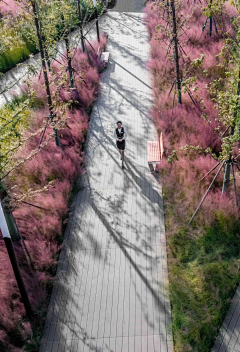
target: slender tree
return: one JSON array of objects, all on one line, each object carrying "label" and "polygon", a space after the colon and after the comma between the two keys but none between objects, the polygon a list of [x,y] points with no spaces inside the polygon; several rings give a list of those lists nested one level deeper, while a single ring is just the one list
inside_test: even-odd
[{"label": "slender tree", "polygon": [[[40,27],[39,22],[38,8],[37,7],[36,0],[31,0],[31,3],[33,11],[35,23],[37,34],[38,39],[41,58],[41,60],[43,72],[45,84],[47,96],[49,110],[50,114],[50,118],[53,125],[55,124],[55,115],[53,110],[53,106],[51,94],[50,87],[47,70],[44,52],[42,36]],[[54,132],[54,136],[56,145],[59,146],[61,145],[58,131],[55,127],[53,128]]]},{"label": "slender tree", "polygon": [[175,7],[175,0],[170,0],[171,11],[172,19],[172,38],[174,45],[173,43],[174,57],[176,73],[176,81],[177,87],[178,103],[181,104],[182,104],[182,100],[181,81],[180,71],[179,60],[179,51],[178,40],[177,25]]},{"label": "slender tree", "polygon": [[82,14],[80,0],[77,0],[78,14],[79,25],[81,40],[82,51],[85,52],[85,47],[83,34],[82,21]]},{"label": "slender tree", "polygon": [[[178,99],[178,103],[182,105],[182,88],[183,82],[188,74],[186,68],[186,61],[190,61],[185,52],[179,40],[180,36],[186,33],[187,29],[187,23],[189,16],[182,18],[181,12],[182,8],[182,3],[178,0],[166,0],[162,1],[158,0],[152,5],[158,7],[160,22],[156,27],[156,31],[157,39],[162,41],[163,44],[167,44],[166,57],[172,59],[175,71],[174,80],[171,91],[175,85]],[[183,59],[184,54],[186,56],[186,60]],[[162,35],[159,38],[159,33]],[[188,64],[188,69],[190,66]],[[174,97],[175,99],[175,92]]]},{"label": "slender tree", "polygon": [[68,67],[67,69],[69,73],[70,87],[73,88],[74,88],[74,79],[73,70],[74,72],[72,65],[72,60],[70,50],[70,48],[68,36],[67,29],[63,13],[62,16],[62,20],[64,31],[64,41],[65,41],[67,57]]}]

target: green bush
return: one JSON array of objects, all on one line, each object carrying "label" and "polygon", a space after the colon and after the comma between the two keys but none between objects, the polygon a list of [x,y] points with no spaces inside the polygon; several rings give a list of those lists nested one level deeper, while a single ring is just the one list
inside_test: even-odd
[{"label": "green bush", "polygon": [[213,343],[216,336],[213,332],[217,332],[217,328],[225,315],[229,307],[230,299],[233,295],[240,278],[239,266],[240,262],[240,247],[239,224],[235,217],[230,218],[221,212],[215,211],[215,219],[211,226],[205,229],[201,236],[194,236],[194,230],[186,228],[182,228],[171,237],[170,242],[171,249],[176,261],[171,263],[170,280],[170,295],[171,299],[173,319],[172,318],[175,341],[175,347],[177,351],[196,351],[209,352],[209,348]]},{"label": "green bush", "polygon": [[1,72],[5,72],[11,68],[16,66],[19,63],[29,58],[30,52],[26,44],[22,44],[22,45],[17,46],[12,50],[8,49],[3,53],[2,54],[0,58],[0,70]]},{"label": "green bush", "polygon": [[[30,54],[34,54],[38,51],[36,43],[36,37],[35,28],[30,26],[30,24],[25,21],[21,20],[13,26],[8,22],[5,23],[3,18],[0,24],[0,38],[11,38],[9,41],[5,40],[6,43],[4,45],[0,44],[0,73],[4,73],[18,64],[28,59]],[[92,0],[81,0],[82,18],[85,21],[91,21],[94,17],[94,6]],[[72,18],[66,18],[67,23],[66,24],[68,29],[71,31],[78,27],[78,16],[77,7],[73,9]],[[61,38],[63,31],[63,27],[61,19],[57,25],[56,32],[57,38]],[[102,10],[102,6],[98,1],[97,7],[98,15]]]},{"label": "green bush", "polygon": [[0,24],[0,35],[1,39],[0,48],[0,72],[4,73],[5,72],[13,67],[15,67],[18,63],[22,62],[28,58],[30,54],[36,52],[36,46],[33,39],[32,41],[25,36],[25,33],[30,30],[28,25],[21,22],[21,21],[13,26],[9,22],[5,23],[3,20]]}]

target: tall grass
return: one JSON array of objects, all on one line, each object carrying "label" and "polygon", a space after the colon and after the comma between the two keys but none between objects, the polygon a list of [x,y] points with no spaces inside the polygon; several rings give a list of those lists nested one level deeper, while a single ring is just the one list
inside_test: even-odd
[{"label": "tall grass", "polygon": [[4,73],[8,70],[16,66],[17,64],[22,62],[29,58],[30,53],[36,53],[37,49],[34,43],[24,39],[21,34],[13,30],[10,26],[0,22],[0,36],[2,41],[0,49],[0,72]]},{"label": "tall grass", "polygon": [[[60,245],[63,235],[62,230],[67,220],[67,214],[69,206],[69,201],[74,184],[81,171],[82,159],[82,146],[87,135],[89,117],[86,112],[92,105],[98,95],[100,76],[97,70],[101,64],[96,52],[89,48],[92,66],[89,65],[86,55],[78,48],[72,62],[73,67],[79,75],[75,76],[76,91],[70,94],[62,87],[59,100],[74,101],[67,112],[67,123],[66,128],[60,130],[60,136],[62,148],[56,147],[53,138],[48,143],[35,157],[25,162],[23,166],[12,172],[6,181],[10,195],[22,199],[41,208],[39,208],[20,202],[14,209],[13,214],[33,261],[35,270],[30,269],[20,243],[14,244],[21,266],[23,278],[29,295],[30,301],[34,309],[40,309],[41,324],[38,324],[43,327],[43,313],[46,309],[46,300],[49,295],[49,288],[55,271]],[[1,308],[0,323],[0,344],[4,350],[16,352],[25,350],[24,343],[28,351],[36,351],[40,340],[40,331],[35,331],[35,340],[30,339],[30,327],[24,318],[24,308],[22,304],[3,241],[0,238],[0,260],[2,264],[0,268],[0,304]],[[43,78],[41,75],[39,82],[36,78],[32,84],[36,91],[37,104],[30,110],[31,118],[28,122],[28,127],[23,134],[25,138],[45,124],[48,111],[45,91],[43,87]],[[38,147],[40,135],[30,137],[15,155],[16,160],[30,154],[32,150]],[[57,75],[60,69],[61,65],[57,62],[53,67],[53,72]],[[46,131],[43,143],[52,132],[50,125]],[[106,46],[106,38],[101,36],[101,47]],[[91,43],[97,52],[99,44],[97,41]],[[51,184],[45,192],[37,192],[50,184]],[[84,82],[79,76],[84,75]],[[29,197],[29,191],[34,192]]]},{"label": "tall grass", "polygon": [[[178,352],[194,351],[199,352],[209,352],[222,322],[237,284],[240,278],[239,262],[240,258],[240,250],[238,218],[232,183],[229,196],[222,196],[221,189],[223,178],[222,172],[214,184],[211,191],[190,228],[188,223],[200,200],[214,176],[216,171],[200,182],[198,181],[217,163],[212,157],[202,154],[185,155],[180,153],[176,162],[170,164],[165,159],[159,167],[164,197],[170,288],[170,296],[172,308],[172,321],[175,349]],[[186,144],[204,148],[211,147],[216,154],[222,150],[220,139],[203,119],[187,94],[183,94],[183,105],[172,109],[173,93],[169,95],[171,85],[175,78],[174,63],[166,59],[166,52],[163,41],[165,34],[160,32],[156,33],[156,26],[162,23],[157,9],[153,2],[149,2],[146,7],[145,20],[150,34],[151,56],[148,67],[152,75],[152,84],[154,96],[154,105],[151,112],[157,127],[162,132],[166,156],[171,155],[174,150],[178,150]],[[211,125],[216,125],[217,111],[205,88],[208,83],[215,78],[224,77],[225,72],[217,66],[220,59],[216,56],[220,51],[223,44],[222,35],[213,31],[213,37],[209,39],[207,29],[203,34],[201,29],[206,19],[202,16],[200,8],[195,3],[190,9],[188,1],[183,1],[182,18],[186,18],[192,13],[188,27],[187,34],[181,36],[180,40],[187,55],[180,59],[181,69],[186,72],[187,65],[193,60],[204,54],[203,70],[208,70],[208,76],[199,71],[193,72],[197,77],[199,88],[198,93],[199,99],[203,98],[206,106],[206,113],[211,116]],[[224,15],[225,26],[230,30],[230,22],[229,17]],[[234,10],[227,4],[227,12],[234,14]],[[238,179],[237,186],[240,191],[240,183]]]},{"label": "tall grass", "polygon": [[[30,54],[36,54],[38,51],[34,22],[28,23],[20,14],[23,10],[23,5],[15,0],[8,0],[8,2],[0,2],[0,13],[2,16],[0,23],[0,36],[1,40],[0,47],[0,73],[4,73],[17,65],[17,64],[22,62],[29,58]],[[94,18],[94,5],[92,0],[81,0],[82,18],[88,21]],[[77,6],[72,18],[67,18],[66,21],[67,28],[71,31],[78,28],[79,20],[78,22]],[[57,30],[57,38],[62,36],[63,30],[62,22],[59,23]],[[97,8],[99,14],[102,10],[102,6],[98,1]],[[30,38],[29,33],[32,33],[32,38]]]}]

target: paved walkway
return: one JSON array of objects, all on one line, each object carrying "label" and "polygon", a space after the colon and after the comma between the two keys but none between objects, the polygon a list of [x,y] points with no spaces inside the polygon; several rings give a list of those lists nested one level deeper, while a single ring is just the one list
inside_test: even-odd
[{"label": "paved walkway", "polygon": [[212,351],[213,352],[240,352],[240,284],[232,301],[232,303],[227,315],[221,328]]},{"label": "paved walkway", "polygon": [[142,12],[142,9],[144,5],[145,2],[146,4],[146,0],[116,0],[116,6],[114,7],[114,11],[119,12],[140,12],[138,13]]},{"label": "paved walkway", "polygon": [[[91,352],[173,352],[173,347],[171,330],[170,305],[167,293],[168,286],[166,248],[161,188],[149,171],[147,163],[147,141],[158,138],[152,123],[148,118],[148,111],[151,106],[151,88],[145,65],[149,55],[148,36],[142,21],[142,13],[119,14],[115,11],[103,17],[100,27],[109,34],[108,47],[111,57],[111,61],[103,76],[102,90],[92,113],[86,149],[86,174],[79,182],[79,189],[65,236],[64,245],[60,258],[56,282],[53,291],[48,313],[40,352]],[[128,131],[126,155],[126,168],[122,171],[119,156],[113,140],[113,130],[118,119],[122,120]]]},{"label": "paved walkway", "polygon": [[[11,102],[14,96],[22,94],[22,89],[24,82],[28,77],[33,75],[33,70],[37,71],[37,77],[41,66],[40,54],[38,53],[31,58],[25,61],[19,66],[17,66],[7,72],[0,77],[0,107],[7,103]],[[140,12],[142,11],[144,0],[117,0],[113,11],[120,12],[125,11],[136,12],[134,11]],[[70,34],[70,42],[75,47],[76,43],[79,43],[79,31],[77,30]],[[61,53],[64,53],[66,49],[64,41],[60,41],[57,46],[58,52],[57,58],[61,58]],[[95,27],[87,34],[88,40],[96,37],[96,32]],[[91,22],[84,25],[83,34],[87,33],[90,26],[92,26]]]}]

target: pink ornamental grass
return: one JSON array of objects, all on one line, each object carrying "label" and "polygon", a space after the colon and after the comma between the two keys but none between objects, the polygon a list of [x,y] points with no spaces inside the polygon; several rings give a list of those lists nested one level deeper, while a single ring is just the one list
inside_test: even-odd
[{"label": "pink ornamental grass", "polygon": [[[216,127],[217,110],[215,108],[206,89],[207,84],[213,79],[217,78],[222,74],[221,69],[217,66],[220,61],[216,56],[221,50],[223,43],[221,39],[221,35],[213,34],[211,39],[207,36],[208,32],[202,33],[200,23],[206,20],[197,6],[193,7],[193,15],[190,19],[189,24],[189,38],[181,36],[179,39],[184,48],[186,55],[184,53],[185,62],[199,58],[204,54],[203,69],[208,71],[208,76],[202,75],[200,70],[193,73],[197,75],[198,82],[197,101],[203,98],[205,106],[204,112],[208,115],[211,126],[201,118],[201,112],[195,106],[188,95],[182,92],[183,106],[177,106],[177,98],[175,95],[175,106],[172,110],[174,92],[170,93],[172,83],[176,77],[174,62],[167,58],[165,45],[161,39],[166,34],[159,32],[156,37],[156,26],[164,22],[158,15],[158,11],[154,3],[150,2],[146,5],[145,14],[145,21],[150,33],[151,58],[147,65],[152,74],[152,80],[154,99],[155,104],[151,111],[158,129],[163,132],[164,146],[166,155],[171,155],[174,149],[178,150],[186,145],[199,146],[203,148],[211,147],[214,152],[219,153],[221,150],[221,141],[218,135],[213,131],[212,127]],[[209,157],[192,157],[184,162],[184,154],[180,152],[179,160],[176,164],[170,166],[164,162],[161,167],[163,174],[163,185],[166,181],[166,188],[171,189],[171,184],[179,185],[179,193],[175,192],[177,197],[181,190],[187,189],[184,193],[186,197],[180,200],[186,205],[193,203],[192,210],[201,196],[204,190],[204,186],[195,185],[202,191],[198,193],[198,197],[194,197],[188,186],[193,184],[189,175],[195,173],[203,176],[204,172],[208,172],[216,163],[213,159],[209,164]],[[182,13],[185,18],[192,11],[184,1]],[[228,29],[231,25],[229,16],[225,16],[225,24]],[[180,67],[184,67],[184,62],[180,58]],[[196,163],[199,160],[205,160],[197,166]],[[176,204],[177,199],[174,200],[172,204]],[[192,90],[192,97],[196,94]]]},{"label": "pink ornamental grass", "polygon": [[[201,114],[186,94],[182,94],[183,104],[172,109],[172,103],[173,93],[168,96],[173,81],[176,77],[174,63],[168,59],[168,68],[164,69],[166,62],[163,52],[167,50],[161,42],[155,39],[154,31],[157,12],[147,3],[145,20],[150,31],[150,43],[152,50],[151,60],[148,66],[152,73],[154,101],[154,106],[150,112],[157,127],[163,134],[164,149],[167,156],[171,155],[174,150],[178,150],[178,160],[173,163],[168,163],[167,158],[160,162],[161,178],[165,208],[165,216],[167,232],[169,269],[173,311],[173,328],[176,350],[182,351],[189,350],[207,350],[212,349],[209,342],[216,332],[216,326],[220,324],[221,310],[226,303],[227,296],[231,294],[228,285],[223,285],[220,280],[227,282],[233,287],[238,278],[233,262],[238,260],[237,252],[235,257],[226,259],[221,256],[221,252],[228,251],[229,244],[225,240],[225,234],[236,238],[237,232],[236,220],[239,216],[237,210],[232,180],[229,195],[223,195],[221,191],[223,183],[223,169],[215,181],[210,192],[201,207],[194,221],[194,226],[188,227],[187,225],[214,177],[219,167],[205,178],[201,180],[217,163],[211,156],[202,154],[192,153],[186,156],[184,152],[179,152],[180,148],[187,144],[204,148],[211,147],[217,155],[221,150],[221,141],[217,134],[213,132],[211,126],[216,127],[217,112],[205,87],[211,80],[225,76],[218,66],[219,59],[214,56],[221,51],[223,43],[221,36],[214,33],[210,42],[206,32],[202,36],[196,25],[205,20],[197,8],[193,10],[195,24],[191,28],[191,40],[182,41],[182,35],[179,39],[187,55],[191,60],[200,58],[201,54],[205,54],[203,69],[208,69],[209,77],[204,76],[201,70],[190,70],[190,63],[183,68],[183,59],[180,60],[181,73],[185,79],[190,75],[196,75],[198,88],[196,100],[204,99],[205,111],[209,117],[211,127],[201,118]],[[217,250],[208,252],[209,236]],[[200,342],[200,337],[207,335],[209,330],[209,335],[203,348]],[[199,302],[202,295],[204,310]],[[237,183],[238,192],[240,189],[240,183],[238,178]],[[188,15],[186,9],[184,19]],[[223,276],[230,279],[222,280]],[[209,316],[206,320],[206,311]],[[221,291],[226,292],[225,297]],[[181,314],[178,313],[181,306]],[[228,270],[226,265],[230,264]]]},{"label": "pink ornamental grass", "polygon": [[[48,143],[40,152],[13,172],[7,180],[10,191],[13,186],[12,196],[23,197],[26,190],[37,191],[48,185],[48,190],[23,199],[38,207],[22,203],[16,208],[13,213],[20,231],[25,240],[26,245],[32,258],[35,268],[34,274],[29,267],[20,243],[15,244],[16,250],[23,272],[23,278],[33,306],[39,304],[45,297],[47,280],[52,278],[46,271],[56,264],[56,253],[59,248],[56,238],[60,238],[63,224],[66,220],[66,216],[68,209],[69,196],[75,181],[81,172],[82,158],[82,146],[85,140],[89,117],[86,112],[94,102],[98,94],[100,77],[98,69],[101,64],[95,52],[91,49],[90,57],[92,65],[89,65],[86,55],[77,50],[73,63],[76,70],[83,77],[85,82],[80,77],[76,78],[76,89],[73,93],[66,87],[68,92],[59,98],[65,101],[76,100],[76,104],[66,112],[66,127],[59,131],[62,148],[56,147],[52,137]],[[0,256],[2,265],[0,269],[1,286],[0,291],[0,303],[1,307],[0,324],[4,327],[0,337],[3,345],[15,352],[19,352],[18,346],[13,347],[13,343],[9,339],[8,332],[17,327],[22,340],[29,334],[30,327],[26,324],[18,325],[24,312],[24,308],[19,299],[19,294],[6,252],[3,241],[0,241]],[[36,90],[36,96],[43,101],[44,107],[32,112],[29,129],[25,135],[29,138],[27,142],[16,155],[17,160],[30,154],[32,150],[38,148],[41,133],[36,136],[29,135],[44,126],[48,112],[45,88],[44,89],[42,76],[40,82],[34,79],[33,85]],[[42,144],[46,141],[47,136],[52,135],[52,128],[48,126]],[[106,43],[106,37],[101,36],[101,46],[104,47]],[[60,71],[59,65],[54,65],[55,72]],[[92,46],[97,49],[98,44],[96,40]],[[9,302],[13,302],[10,307]]]},{"label": "pink ornamental grass", "polygon": [[17,2],[14,0],[1,0],[0,3],[0,13],[5,14],[3,15],[9,14],[15,16],[22,11],[22,7],[21,3]]}]

